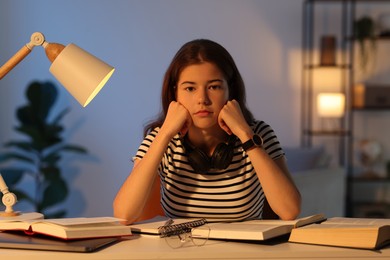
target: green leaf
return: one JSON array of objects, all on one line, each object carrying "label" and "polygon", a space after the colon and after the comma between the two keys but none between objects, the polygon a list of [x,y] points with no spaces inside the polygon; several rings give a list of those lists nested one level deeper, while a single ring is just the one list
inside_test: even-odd
[{"label": "green leaf", "polygon": [[60,112],[53,120],[52,124],[56,125],[60,123],[59,122],[70,110],[70,108],[66,108]]},{"label": "green leaf", "polygon": [[72,152],[86,154],[88,153],[88,150],[85,148],[81,146],[69,144],[70,145],[64,145],[62,148],[62,150],[70,152]]},{"label": "green leaf", "polygon": [[[58,113],[51,122],[48,122],[49,116],[56,101],[58,93],[55,85],[49,82],[34,82],[30,83],[26,91],[26,95],[28,100],[27,104],[17,108],[16,115],[19,124],[14,129],[23,135],[24,139],[28,138],[28,141],[16,141],[12,140],[5,145],[15,150],[4,154],[0,156],[0,162],[10,160],[15,160],[19,162],[33,163],[33,170],[14,168],[4,169],[10,184],[15,184],[19,182],[25,174],[32,174],[37,175],[35,180],[37,189],[34,194],[34,198],[29,197],[26,193],[17,190],[19,199],[24,199],[34,204],[37,210],[43,211],[65,200],[68,194],[68,187],[61,175],[61,169],[58,165],[62,156],[62,152],[70,152],[82,154],[89,153],[86,149],[77,145],[65,145],[62,135],[64,128],[60,122],[71,109],[65,108]],[[60,210],[52,213],[48,210],[50,216],[56,216],[60,217],[66,214],[66,210]]]},{"label": "green leaf", "polygon": [[61,158],[61,156],[57,153],[51,152],[53,153],[50,153],[43,158],[42,157],[42,162],[46,163],[50,165],[54,165],[54,164],[58,163]]},{"label": "green leaf", "polygon": [[50,82],[43,82],[45,83],[37,82],[32,82],[28,87],[26,94],[28,100],[31,106],[31,111],[37,117],[44,122],[46,122],[46,119],[49,113],[57,98],[58,92],[55,85]]},{"label": "green leaf", "polygon": [[21,141],[10,141],[4,144],[5,147],[14,147],[23,150],[27,152],[29,152],[33,151],[33,148],[31,142]]},{"label": "green leaf", "polygon": [[20,126],[15,128],[15,130],[28,136],[34,142],[41,142],[42,138],[42,134],[39,128],[38,129],[36,125],[30,125],[24,124]]},{"label": "green leaf", "polygon": [[36,206],[36,202],[26,193],[23,191],[19,189],[13,189],[12,191],[17,197],[18,201],[20,201],[24,200],[30,203],[35,206]]},{"label": "green leaf", "polygon": [[5,153],[0,155],[0,162],[4,162],[10,160],[18,160],[29,163],[35,164],[35,161],[31,158],[22,154],[14,152],[8,152],[10,153]]},{"label": "green leaf", "polygon": [[5,183],[6,181],[7,186],[11,187],[17,184],[22,178],[24,173],[28,171],[28,169],[20,168],[5,168],[1,169],[1,175],[3,176]]},{"label": "green leaf", "polygon": [[34,114],[30,105],[24,105],[26,106],[19,107],[16,111],[16,116],[19,121],[21,124],[22,125],[34,125],[41,124],[43,123],[38,121],[40,120]]},{"label": "green leaf", "polygon": [[70,152],[82,154],[86,154],[88,153],[87,149],[77,145],[62,145],[53,150],[49,153],[47,154],[43,160],[47,162],[52,162],[56,159],[60,159],[59,155],[61,151],[62,152]]},{"label": "green leaf", "polygon": [[66,182],[62,179],[57,179],[49,184],[46,188],[43,193],[43,199],[41,204],[41,208],[44,209],[48,207],[52,206],[65,200],[68,194],[68,188]]},{"label": "green leaf", "polygon": [[59,180],[61,180],[61,172],[59,168],[55,166],[47,166],[49,167],[44,167],[40,168],[40,172],[42,173],[45,178],[45,179],[49,184],[49,186],[51,182],[55,182]]}]

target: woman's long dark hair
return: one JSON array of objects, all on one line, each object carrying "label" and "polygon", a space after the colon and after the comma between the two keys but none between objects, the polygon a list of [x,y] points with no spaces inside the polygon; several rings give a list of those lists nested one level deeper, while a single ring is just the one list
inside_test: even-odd
[{"label": "woman's long dark hair", "polygon": [[145,136],[153,129],[162,125],[165,119],[170,102],[176,100],[175,93],[177,84],[180,74],[187,66],[207,62],[215,64],[220,69],[228,83],[229,93],[229,100],[235,99],[239,104],[245,118],[248,123],[251,123],[254,119],[252,114],[246,106],[246,101],[245,86],[242,78],[231,55],[224,47],[217,43],[206,39],[197,39],[184,44],[176,54],[173,59],[165,74],[161,94],[162,110],[156,119],[145,126],[144,131]]}]

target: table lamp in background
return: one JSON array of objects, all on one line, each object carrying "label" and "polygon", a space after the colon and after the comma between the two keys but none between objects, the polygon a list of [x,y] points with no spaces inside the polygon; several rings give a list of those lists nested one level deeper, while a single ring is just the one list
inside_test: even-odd
[{"label": "table lamp in background", "polygon": [[318,112],[320,117],[332,117],[339,118],[343,116],[344,115],[345,105],[345,97],[343,93],[338,93],[332,92],[334,93],[320,93],[318,96]]},{"label": "table lamp in background", "polygon": [[[35,32],[31,36],[30,42],[25,45],[0,68],[0,80],[30,53],[35,46],[40,46],[44,47],[46,55],[52,63],[49,70],[54,76],[80,104],[84,107],[88,105],[106,83],[113,73],[115,69],[111,66],[92,55],[74,44],[70,44],[66,46],[56,43],[47,43],[43,34],[39,32]],[[12,207],[16,202],[16,196],[10,192],[0,173],[0,190],[3,194],[3,203],[6,207],[6,212],[1,212],[0,216],[14,216],[19,214],[13,211]]]},{"label": "table lamp in background", "polygon": [[[331,93],[319,93],[317,97],[317,107],[318,115],[322,118],[333,118],[337,120],[344,116],[345,110],[345,96],[343,93],[333,92]],[[341,130],[340,125],[334,125],[333,124],[332,129],[322,129],[324,130],[337,131]]]}]

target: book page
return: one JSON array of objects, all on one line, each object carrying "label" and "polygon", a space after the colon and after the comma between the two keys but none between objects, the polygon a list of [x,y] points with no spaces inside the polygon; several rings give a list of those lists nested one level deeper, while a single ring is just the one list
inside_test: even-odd
[{"label": "book page", "polygon": [[315,214],[317,215],[313,215],[293,220],[282,220],[276,219],[268,220],[266,219],[252,220],[240,222],[235,223],[258,224],[267,225],[265,224],[274,225],[283,225],[302,226],[320,221],[325,220],[325,216],[322,214]]},{"label": "book page", "polygon": [[93,224],[118,222],[122,220],[112,217],[93,217],[91,218],[70,218],[50,219],[46,219],[41,221],[37,221],[35,222],[50,223],[55,224],[63,226],[84,225]]},{"label": "book page", "polygon": [[337,231],[333,231],[336,232],[340,232],[339,230],[370,230],[374,229],[376,230],[380,227],[375,225],[359,224],[347,224],[347,225],[340,223],[328,223],[326,224],[317,224],[307,225],[299,228],[300,230],[307,229],[322,229],[326,230],[337,229]]},{"label": "book page", "polygon": [[[291,229],[293,225],[274,225],[266,224],[264,225],[260,224],[256,224],[254,225],[250,223],[238,222],[234,223],[217,223],[207,224],[210,228],[211,232],[218,230],[226,232],[235,232],[239,233],[252,232],[258,233],[261,232],[266,232],[270,230],[272,230],[281,226],[285,227],[285,230],[291,230]],[[197,228],[192,229],[196,231]]]},{"label": "book page", "polygon": [[290,233],[294,225],[286,225],[254,224],[239,222],[234,222],[230,223],[218,223],[206,224],[210,228],[207,229],[202,226],[199,228],[192,228],[192,236],[196,237],[218,239],[245,240],[259,240],[259,241]]},{"label": "book page", "polygon": [[390,219],[380,219],[360,218],[349,218],[339,217],[335,217],[329,219],[322,223],[327,225],[330,224],[350,225],[366,225],[379,226],[390,225]]}]

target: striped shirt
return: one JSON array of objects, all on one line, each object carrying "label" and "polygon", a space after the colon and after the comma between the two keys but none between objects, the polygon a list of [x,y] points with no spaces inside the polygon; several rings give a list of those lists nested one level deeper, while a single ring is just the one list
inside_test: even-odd
[{"label": "striped shirt", "polygon": [[[261,218],[265,199],[262,187],[251,162],[247,154],[241,147],[241,143],[238,137],[234,147],[234,156],[230,165],[225,170],[216,170],[212,169],[205,174],[196,173],[190,165],[187,158],[181,138],[177,134],[169,143],[158,169],[161,182],[161,204],[166,215],[173,218],[203,218],[218,220],[234,220],[257,219]],[[273,130],[269,125],[262,121],[255,121],[251,126],[254,132],[262,137],[264,142],[263,148],[273,160],[285,155]],[[153,141],[160,128],[155,128],[145,137],[136,154],[135,158],[142,159]]]}]

